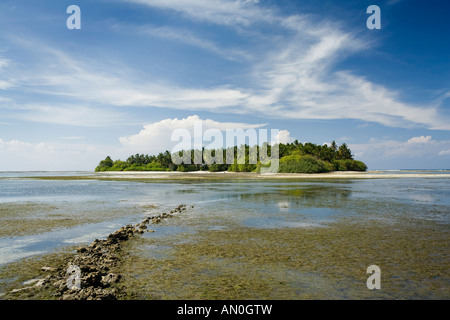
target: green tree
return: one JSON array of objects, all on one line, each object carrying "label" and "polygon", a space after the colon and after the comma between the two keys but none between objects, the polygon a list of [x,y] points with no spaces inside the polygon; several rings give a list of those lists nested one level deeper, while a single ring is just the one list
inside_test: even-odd
[{"label": "green tree", "polygon": [[332,167],[331,163],[326,162],[316,158],[314,156],[310,155],[301,156],[297,155],[290,155],[280,159],[280,163],[279,172],[286,173],[319,173],[332,171]]},{"label": "green tree", "polygon": [[333,153],[336,153],[338,148],[336,142],[333,140],[330,147]]},{"label": "green tree", "polygon": [[105,171],[112,167],[113,165],[113,161],[110,156],[107,156],[104,160],[100,161],[99,165],[96,167],[95,171]]},{"label": "green tree", "polygon": [[351,153],[351,151],[348,147],[346,143],[344,143],[340,146],[339,147],[337,152],[338,158],[338,159],[343,160],[349,159],[353,159],[353,157]]}]

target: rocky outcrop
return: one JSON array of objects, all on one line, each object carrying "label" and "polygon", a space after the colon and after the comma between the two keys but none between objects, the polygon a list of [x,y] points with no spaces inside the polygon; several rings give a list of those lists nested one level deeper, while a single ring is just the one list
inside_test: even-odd
[{"label": "rocky outcrop", "polygon": [[41,268],[41,270],[52,274],[42,279],[34,279],[34,285],[18,289],[14,289],[11,293],[18,292],[48,285],[54,286],[57,290],[57,294],[61,300],[100,300],[117,299],[118,295],[118,291],[110,286],[121,280],[121,275],[111,271],[119,262],[119,253],[121,249],[121,244],[138,234],[154,231],[148,229],[147,224],[156,224],[167,218],[171,217],[176,213],[186,210],[186,205],[180,205],[168,213],[163,213],[159,215],[147,217],[142,221],[135,225],[129,225],[122,227],[109,235],[106,239],[102,240],[96,239],[89,245],[78,248],[76,253],[70,261],[64,266],[57,268],[45,266]]}]

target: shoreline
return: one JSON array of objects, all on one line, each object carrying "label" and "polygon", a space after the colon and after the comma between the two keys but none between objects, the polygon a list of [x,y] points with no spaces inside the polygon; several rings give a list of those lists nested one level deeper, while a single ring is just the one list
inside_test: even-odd
[{"label": "shoreline", "polygon": [[[91,179],[102,180],[136,180],[147,181],[196,180],[280,180],[312,180],[335,179],[390,179],[413,178],[450,178],[450,170],[416,170],[374,170],[362,172],[354,171],[337,171],[322,173],[272,173],[240,172],[220,171],[222,172],[196,171],[185,172],[171,171],[106,171],[102,172],[84,171],[42,171],[0,172],[0,180],[5,179],[23,179],[58,180],[87,180]],[[6,173],[6,176],[2,176],[1,173]]]},{"label": "shoreline", "polygon": [[203,171],[185,172],[158,172],[142,171],[128,172],[118,171],[111,171],[107,172],[97,172],[92,175],[97,178],[138,179],[196,179],[200,178],[211,179],[221,178],[228,179],[311,179],[374,179],[397,178],[450,178],[450,175],[439,173],[384,173],[384,171],[365,172],[345,171],[338,171],[326,173],[314,173],[310,174],[302,173],[273,173],[261,174],[249,172],[207,172]]}]

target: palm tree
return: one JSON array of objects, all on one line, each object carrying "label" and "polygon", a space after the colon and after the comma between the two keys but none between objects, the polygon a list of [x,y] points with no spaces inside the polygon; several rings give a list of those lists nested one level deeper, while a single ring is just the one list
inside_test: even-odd
[{"label": "palm tree", "polygon": [[339,159],[345,160],[346,159],[353,159],[353,157],[351,153],[351,151],[346,144],[347,143],[343,143],[339,148],[338,151],[338,155]]}]

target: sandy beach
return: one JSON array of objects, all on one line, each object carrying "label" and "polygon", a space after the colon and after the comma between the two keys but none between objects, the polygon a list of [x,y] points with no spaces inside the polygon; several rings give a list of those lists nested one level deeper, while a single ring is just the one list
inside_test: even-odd
[{"label": "sandy beach", "polygon": [[304,174],[296,173],[287,173],[261,174],[249,172],[209,172],[205,171],[187,172],[160,172],[136,171],[116,172],[107,172],[95,173],[94,176],[100,179],[104,178],[127,179],[375,179],[398,178],[450,178],[450,175],[435,173],[425,173],[418,171],[413,171],[409,173],[388,173],[384,171],[355,172],[353,171],[339,171],[327,173]]}]

